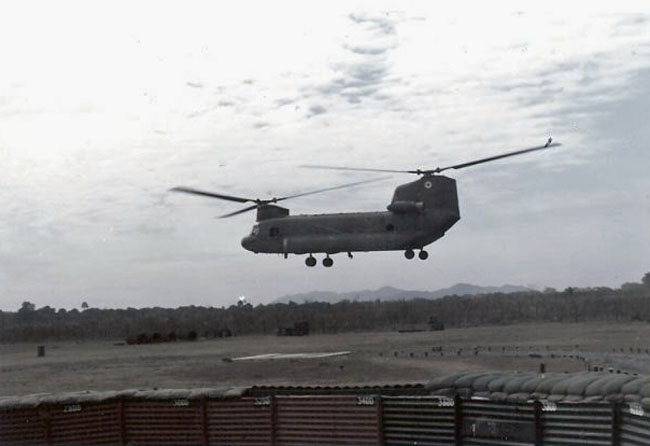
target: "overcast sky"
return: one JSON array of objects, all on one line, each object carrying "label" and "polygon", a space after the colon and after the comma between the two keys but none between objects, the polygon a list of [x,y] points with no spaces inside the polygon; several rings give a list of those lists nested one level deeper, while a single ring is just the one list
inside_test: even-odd
[{"label": "overcast sky", "polygon": [[[629,6],[624,10],[567,10],[565,2],[545,3],[544,10],[521,10],[506,4],[483,9],[463,4],[454,9],[439,9],[435,3],[375,2],[178,2],[171,7],[155,2],[16,2],[0,7],[0,308],[13,310],[24,300],[60,308],[78,307],[84,300],[94,307],[230,305],[242,294],[255,305],[282,295],[316,290],[347,291],[385,286],[433,290],[464,281],[480,285],[613,286],[639,279],[650,267],[650,13]],[[428,261],[407,261],[401,252],[360,253],[352,260],[338,254],[333,268],[305,268],[303,256],[255,255],[239,247],[254,222],[254,212],[222,221],[213,217],[238,209],[236,204],[167,192],[170,187],[182,185],[253,197],[291,194],[368,178],[371,174],[298,169],[299,164],[312,163],[389,168],[431,168],[544,143],[550,135],[563,147],[452,173],[458,182],[462,220],[429,249]],[[293,214],[385,210],[395,186],[414,178],[397,175],[377,184],[298,199],[287,204]]]}]

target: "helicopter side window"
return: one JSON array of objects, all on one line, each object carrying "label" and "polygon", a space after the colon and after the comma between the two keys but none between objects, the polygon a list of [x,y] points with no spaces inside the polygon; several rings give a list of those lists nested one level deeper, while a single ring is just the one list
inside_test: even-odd
[{"label": "helicopter side window", "polygon": [[251,232],[251,235],[254,236],[258,235],[259,231],[259,225],[254,225]]},{"label": "helicopter side window", "polygon": [[272,237],[275,237],[279,235],[280,233],[280,229],[277,227],[271,227],[269,231],[269,235]]}]

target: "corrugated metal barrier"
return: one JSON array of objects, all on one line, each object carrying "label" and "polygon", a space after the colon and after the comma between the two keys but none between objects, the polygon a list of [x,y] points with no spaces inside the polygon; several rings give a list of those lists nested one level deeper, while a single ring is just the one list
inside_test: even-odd
[{"label": "corrugated metal barrier", "polygon": [[485,445],[548,446],[588,445],[609,446],[650,446],[650,414],[638,403],[576,403],[539,401],[517,402],[491,401],[484,398],[453,398],[433,396],[405,396],[401,397],[373,395],[297,396],[282,395],[255,398],[245,397],[228,400],[207,398],[155,400],[118,399],[97,403],[49,404],[45,406],[0,410],[0,445],[38,445],[55,444],[78,445],[239,445],[243,446],[354,445],[420,446],[455,445],[481,446]]},{"label": "corrugated metal barrier", "polygon": [[638,403],[623,404],[620,409],[620,433],[619,442],[621,446],[641,446],[650,445],[650,414]]},{"label": "corrugated metal barrier", "polygon": [[578,445],[609,446],[613,444],[613,429],[616,406],[609,404],[558,404],[547,402],[543,407],[542,423],[543,427],[543,436],[545,444],[554,445]]},{"label": "corrugated metal barrier", "polygon": [[276,396],[277,408],[275,424],[277,445],[296,446],[300,445],[309,446],[317,444],[330,445],[370,445],[374,446],[380,444],[381,431],[380,426],[381,411],[380,398],[372,395],[322,396]]},{"label": "corrugated metal barrier", "polygon": [[384,441],[386,446],[419,445],[423,446],[436,445],[453,445],[455,441],[455,418],[454,399],[447,397],[383,397],[383,425]]},{"label": "corrugated metal barrier", "polygon": [[516,403],[493,401],[483,398],[479,399],[472,399],[462,402],[462,417],[461,440],[462,444],[474,446],[493,445],[496,441],[510,445],[525,446],[534,446],[537,438],[536,427],[536,422],[534,414],[534,405],[530,403]]},{"label": "corrugated metal barrier", "polygon": [[169,445],[200,446],[206,444],[206,430],[204,426],[203,405],[201,400],[191,400],[183,398],[177,398],[169,400],[154,401],[142,400],[124,400],[124,436],[127,443],[131,442],[137,445]]},{"label": "corrugated metal barrier", "polygon": [[39,442],[46,443],[48,438],[46,419],[48,412],[46,406],[38,409],[32,408],[20,408],[0,410],[0,444],[4,445],[25,444],[35,444]]},{"label": "corrugated metal barrier", "polygon": [[123,440],[120,436],[121,409],[119,401],[98,403],[68,404],[51,405],[48,415],[49,439],[52,444],[77,444],[110,445],[118,444]]},{"label": "corrugated metal barrier", "polygon": [[215,445],[260,446],[273,445],[273,421],[274,402],[272,397],[249,398],[245,397],[234,400],[207,400],[206,405],[206,419],[208,434],[208,444]]}]

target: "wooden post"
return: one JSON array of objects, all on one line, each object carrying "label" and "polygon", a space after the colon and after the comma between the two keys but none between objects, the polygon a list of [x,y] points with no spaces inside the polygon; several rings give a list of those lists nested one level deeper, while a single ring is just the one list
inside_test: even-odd
[{"label": "wooden post", "polygon": [[620,446],[621,442],[621,433],[620,429],[621,419],[621,412],[619,403],[614,402],[612,405],[612,427],[611,431],[612,433],[611,438],[611,442],[612,446]]},{"label": "wooden post", "polygon": [[463,423],[462,408],[462,400],[459,394],[456,394],[454,398],[454,432],[455,446],[462,446],[462,427]]},{"label": "wooden post", "polygon": [[383,397],[380,395],[376,395],[375,399],[377,407],[377,418],[378,440],[378,445],[381,446],[385,445],[384,432],[383,408]]},{"label": "wooden post", "polygon": [[122,445],[126,444],[126,439],[124,435],[124,402],[121,397],[120,399],[116,401],[117,407],[118,426],[120,439],[120,444]]},{"label": "wooden post", "polygon": [[46,444],[51,444],[52,442],[51,416],[52,407],[50,404],[46,404],[42,407],[45,413],[44,417],[45,429],[45,440]]},{"label": "wooden post", "polygon": [[126,426],[125,411],[124,407],[125,403],[123,398],[120,398],[118,403],[119,405],[119,427],[120,443],[125,446],[127,442],[126,433]]},{"label": "wooden post", "polygon": [[203,441],[205,446],[209,446],[209,437],[208,414],[208,397],[203,397],[201,407],[202,425]]},{"label": "wooden post", "polygon": [[533,401],[533,406],[535,429],[535,446],[543,446],[543,420],[542,415],[543,417],[542,403],[538,400]]},{"label": "wooden post", "polygon": [[271,414],[270,412],[271,422],[271,446],[277,446],[277,400],[275,394],[270,396],[270,408]]}]

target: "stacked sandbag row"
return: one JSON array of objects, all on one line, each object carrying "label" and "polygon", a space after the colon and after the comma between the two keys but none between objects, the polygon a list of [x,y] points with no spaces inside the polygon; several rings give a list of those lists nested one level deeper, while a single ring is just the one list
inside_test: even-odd
[{"label": "stacked sandbag row", "polygon": [[553,402],[600,402],[598,401],[638,403],[650,410],[650,377],[586,372],[580,373],[546,373],[478,372],[457,374],[438,378],[426,384],[430,393],[438,395],[452,395],[459,394],[464,397],[483,397],[498,401],[524,402],[530,400],[543,400]]}]

